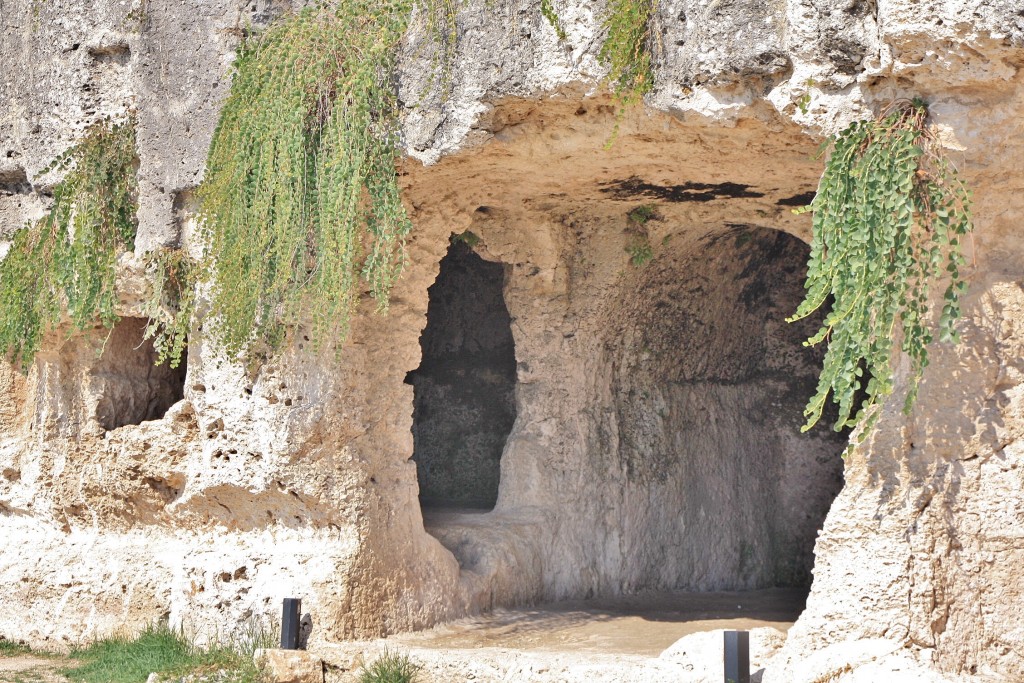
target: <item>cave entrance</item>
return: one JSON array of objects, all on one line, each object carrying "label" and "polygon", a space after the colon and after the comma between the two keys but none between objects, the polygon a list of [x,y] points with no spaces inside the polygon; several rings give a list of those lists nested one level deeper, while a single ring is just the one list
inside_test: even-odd
[{"label": "cave entrance", "polygon": [[103,351],[90,376],[91,392],[99,397],[95,414],[97,422],[104,431],[110,431],[126,425],[136,425],[163,417],[169,408],[183,398],[186,373],[185,353],[178,367],[172,369],[168,363],[157,365],[158,353],[151,340],[143,340],[148,323],[144,318],[124,317],[115,324],[104,344]]},{"label": "cave entrance", "polygon": [[624,488],[644,495],[628,495],[620,514],[619,533],[629,541],[620,577],[624,588],[711,591],[792,587],[805,594],[810,585],[816,536],[843,481],[842,454],[847,438],[831,429],[835,411],[808,433],[800,433],[803,408],[816,387],[824,349],[804,347],[801,342],[820,328],[823,312],[791,325],[785,321],[803,298],[808,246],[800,240],[779,230],[747,225],[732,225],[667,249],[629,281],[612,319],[619,321],[612,340],[612,407],[618,465],[625,474]]},{"label": "cave entrance", "polygon": [[406,381],[414,387],[413,436],[421,503],[422,507],[493,509],[497,500],[502,452],[516,417],[515,397],[516,363],[510,316],[503,297],[505,266],[487,261],[475,254],[466,237],[453,237],[448,253],[440,262],[440,273],[428,292],[427,324],[421,336],[422,361],[420,367],[408,375]]}]

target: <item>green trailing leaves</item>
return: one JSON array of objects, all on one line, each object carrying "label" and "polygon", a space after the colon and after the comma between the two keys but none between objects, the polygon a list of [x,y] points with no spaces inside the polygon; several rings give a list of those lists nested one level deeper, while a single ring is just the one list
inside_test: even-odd
[{"label": "green trailing leaves", "polygon": [[567,34],[562,24],[554,7],[552,0],[541,0],[540,10],[543,17],[547,20],[554,30],[559,40],[564,42],[567,38]]},{"label": "green trailing leaves", "polygon": [[605,22],[607,36],[600,52],[600,58],[609,68],[609,78],[616,96],[624,107],[637,103],[654,87],[652,60],[649,42],[649,24],[654,11],[655,0],[609,0]]},{"label": "green trailing leaves", "polygon": [[[832,301],[821,329],[804,344],[828,343],[817,390],[805,409],[805,432],[819,420],[829,397],[840,407],[835,429],[860,426],[862,439],[877,420],[880,402],[894,391],[892,359],[896,347],[910,358],[912,372],[905,406],[908,411],[916,396],[917,385],[928,362],[928,347],[937,328],[940,340],[958,342],[955,324],[960,315],[960,298],[967,288],[960,271],[965,263],[960,240],[972,230],[969,194],[950,162],[943,157],[926,125],[927,111],[922,101],[896,103],[878,120],[856,122],[836,136],[816,195],[809,208],[813,213],[813,235],[808,266],[807,295],[790,321],[803,318]],[[928,305],[931,288],[942,281],[946,286],[943,309],[936,315]]]},{"label": "green trailing leaves", "polygon": [[[626,107],[639,103],[644,95],[652,90],[654,82],[650,37],[650,22],[656,8],[656,0],[609,0],[605,12],[603,26],[607,33],[598,57],[609,69],[608,80],[620,105],[620,117]],[[561,41],[567,40],[567,33],[551,0],[541,0],[540,11],[553,28]]]},{"label": "green trailing leaves", "polygon": [[216,334],[229,354],[246,350],[257,340],[277,348],[291,325],[310,322],[315,341],[343,336],[364,279],[382,310],[404,262],[404,241],[411,225],[399,196],[395,163],[399,131],[393,75],[396,46],[404,30],[412,4],[403,0],[349,0],[332,7],[311,7],[284,19],[244,45],[236,61],[234,81],[211,146],[206,180],[200,189],[203,218],[209,232],[214,282],[212,306]]},{"label": "green trailing leaves", "polygon": [[[287,17],[241,47],[236,63],[234,80],[210,149],[206,179],[200,191],[214,282],[211,311],[214,332],[229,354],[244,352],[256,344],[277,348],[295,324],[310,323],[314,343],[343,338],[363,281],[369,286],[381,309],[386,308],[389,292],[403,266],[405,238],[412,227],[399,197],[395,166],[399,133],[393,76],[396,49],[413,6],[411,0],[349,0],[312,7]],[[609,35],[601,55],[610,67],[616,93],[625,104],[638,101],[653,83],[647,37],[652,0],[613,0],[606,23]],[[457,0],[422,0],[428,28],[441,47],[441,70],[451,62],[456,38]],[[545,0],[540,11],[564,38],[564,34],[551,2]]]},{"label": "green trailing leaves", "polygon": [[7,257],[0,264],[0,350],[26,368],[39,350],[43,336],[61,323],[65,309],[75,330],[93,326],[97,320],[110,328],[116,320],[115,268],[118,255],[133,248],[135,238],[137,182],[135,170],[135,137],[133,120],[118,124],[103,120],[88,129],[80,142],[61,155],[45,171],[66,171],[64,179],[53,188],[53,207],[47,216],[17,232]]},{"label": "green trailing leaves", "polygon": [[149,319],[144,338],[152,340],[157,355],[156,365],[168,363],[172,369],[178,367],[184,355],[195,305],[195,290],[198,265],[183,249],[160,249],[146,254],[147,272],[152,280],[152,296],[146,306],[146,313]]},{"label": "green trailing leaves", "polygon": [[[363,281],[368,284],[381,309],[386,308],[389,292],[404,263],[404,243],[411,226],[400,199],[395,167],[399,130],[393,77],[396,47],[412,9],[412,0],[349,0],[312,7],[287,17],[241,47],[236,63],[234,80],[210,149],[206,179],[199,191],[214,281],[211,313],[215,333],[229,354],[247,351],[255,344],[277,348],[295,324],[310,323],[314,342],[343,338]],[[612,0],[607,20],[608,38],[601,56],[609,65],[616,92],[624,104],[638,101],[653,83],[647,37],[652,0]],[[452,59],[456,36],[457,0],[422,0],[428,28],[440,45],[443,70]],[[552,3],[545,0],[540,11],[564,37]]]},{"label": "green trailing leaves", "polygon": [[452,70],[455,62],[458,38],[458,26],[457,21],[459,6],[466,0],[418,0],[425,19],[427,32],[432,38],[437,50],[434,56],[431,72],[433,82],[439,87],[442,98],[446,99],[451,95],[452,79]]}]

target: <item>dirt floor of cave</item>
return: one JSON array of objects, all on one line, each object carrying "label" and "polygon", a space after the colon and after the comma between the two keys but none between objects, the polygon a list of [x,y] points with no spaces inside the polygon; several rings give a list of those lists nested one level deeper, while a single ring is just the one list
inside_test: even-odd
[{"label": "dirt floor of cave", "polygon": [[426,649],[472,649],[486,647],[518,650],[625,654],[655,657],[679,639],[690,634],[718,629],[747,630],[759,627],[773,627],[787,632],[805,606],[806,589],[773,588],[753,591],[703,593],[656,593],[550,604],[527,609],[496,610],[488,614],[456,621],[422,632],[392,636],[388,643]]}]

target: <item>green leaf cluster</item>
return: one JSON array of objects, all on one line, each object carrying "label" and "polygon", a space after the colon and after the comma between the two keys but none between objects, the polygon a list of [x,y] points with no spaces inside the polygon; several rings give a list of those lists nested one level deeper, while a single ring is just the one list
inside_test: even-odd
[{"label": "green leaf cluster", "polygon": [[630,257],[630,263],[635,267],[641,267],[653,259],[653,248],[646,234],[641,235],[634,235],[626,246],[626,251]]},{"label": "green leaf cluster", "polygon": [[655,0],[609,0],[605,22],[607,36],[599,54],[600,59],[609,67],[609,78],[615,95],[623,106],[636,105],[653,87],[654,82],[651,53],[649,43],[649,23],[654,12]]},{"label": "green leaf cluster", "polygon": [[635,267],[641,267],[654,258],[653,249],[645,225],[649,222],[658,218],[657,205],[653,204],[644,204],[631,209],[627,214],[627,219],[631,236],[625,249],[630,257],[630,263]]},{"label": "green leaf cluster", "polygon": [[[805,432],[819,420],[829,395],[840,410],[834,428],[860,427],[862,440],[877,419],[880,402],[894,391],[892,357],[897,348],[910,358],[912,372],[905,407],[908,411],[916,397],[918,383],[928,362],[928,347],[937,328],[940,341],[958,342],[955,324],[960,315],[960,299],[967,287],[961,272],[965,262],[961,249],[963,237],[972,230],[970,195],[953,165],[944,157],[927,125],[927,108],[921,100],[895,102],[879,119],[856,122],[830,140],[831,151],[814,200],[806,210],[813,210],[813,236],[809,256],[806,297],[790,321],[802,319],[831,301],[831,308],[818,332],[805,342],[805,346],[828,342],[817,390],[805,409]],[[930,290],[939,283],[945,284],[944,307],[936,314],[929,305]]]},{"label": "green leaf cluster", "polygon": [[364,668],[360,674],[359,683],[414,683],[421,668],[410,659],[407,655],[394,653],[385,650],[378,658]]},{"label": "green leaf cluster", "polygon": [[562,24],[554,7],[552,0],[541,0],[540,9],[542,16],[547,20],[554,30],[559,40],[564,42],[567,38],[567,34]]},{"label": "green leaf cluster", "polygon": [[137,179],[135,169],[135,129],[133,119],[117,124],[106,119],[87,129],[82,140],[56,159],[44,172],[65,171],[64,179],[53,188],[53,207],[43,218],[16,233],[10,251],[0,265],[0,350],[24,367],[31,364],[45,334],[60,325],[65,309],[73,327],[79,331],[94,325],[97,319],[109,328],[116,320],[115,266],[119,254],[133,249],[136,230]]},{"label": "green leaf cluster", "polygon": [[200,189],[203,223],[207,226],[214,283],[211,307],[215,333],[229,354],[247,350],[256,340],[278,348],[290,326],[310,322],[314,341],[343,336],[364,280],[383,310],[404,262],[404,243],[411,226],[399,194],[395,163],[399,139],[398,110],[393,79],[396,49],[412,7],[409,0],[347,0],[332,6],[315,6],[285,18],[242,46],[236,62],[234,79],[209,151],[206,179]]},{"label": "green leaf cluster", "polygon": [[452,245],[460,242],[464,243],[471,248],[475,248],[481,241],[480,236],[469,230],[467,230],[461,233],[451,235],[449,240]]},{"label": "green leaf cluster", "polygon": [[627,217],[630,222],[637,225],[642,226],[651,220],[658,217],[657,211],[658,207],[654,204],[644,204],[634,208],[627,213]]},{"label": "green leaf cluster", "polygon": [[155,365],[168,363],[172,369],[178,367],[184,355],[195,305],[195,289],[198,273],[199,264],[182,249],[160,249],[146,253],[147,271],[152,279],[152,295],[146,306],[146,314],[149,320],[143,339],[152,339],[157,356]]}]

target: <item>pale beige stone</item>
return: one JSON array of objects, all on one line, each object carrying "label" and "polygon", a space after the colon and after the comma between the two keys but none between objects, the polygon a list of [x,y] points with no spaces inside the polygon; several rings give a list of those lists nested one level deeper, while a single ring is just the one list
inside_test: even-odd
[{"label": "pale beige stone", "polygon": [[271,683],[323,683],[324,679],[323,666],[323,661],[314,654],[301,650],[259,649],[254,654],[254,658],[258,666],[261,666]]}]

